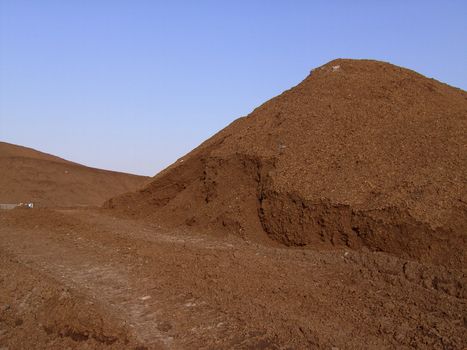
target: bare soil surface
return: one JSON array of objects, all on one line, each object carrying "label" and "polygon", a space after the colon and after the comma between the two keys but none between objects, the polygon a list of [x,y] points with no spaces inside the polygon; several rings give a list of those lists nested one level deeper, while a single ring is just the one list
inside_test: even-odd
[{"label": "bare soil surface", "polygon": [[0,212],[0,349],[15,349],[366,349],[463,349],[467,341],[467,281],[465,271],[421,263],[365,249],[356,251],[340,248],[319,250],[257,244],[230,234],[221,238],[188,232],[170,230],[153,223],[110,216],[108,212],[94,209],[42,210],[17,209]]},{"label": "bare soil surface", "polygon": [[136,190],[146,184],[149,178],[147,177],[104,170],[88,167],[28,148],[7,143],[0,141],[0,203],[26,203],[33,202],[36,206],[43,207],[99,206],[110,197]]},{"label": "bare soil surface", "polygon": [[[0,210],[0,350],[27,349],[359,349],[465,349],[467,342],[467,133],[467,93],[405,69],[381,62],[362,60],[336,60],[316,69],[303,82],[236,121],[137,189],[149,179],[85,167],[23,147],[0,143],[0,202],[34,201],[47,208]],[[103,208],[79,207],[97,205],[108,198]]]}]

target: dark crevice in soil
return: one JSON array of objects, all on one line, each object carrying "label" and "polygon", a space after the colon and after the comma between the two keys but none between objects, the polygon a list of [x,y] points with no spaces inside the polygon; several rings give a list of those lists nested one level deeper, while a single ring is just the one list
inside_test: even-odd
[{"label": "dark crevice in soil", "polygon": [[296,194],[286,194],[275,192],[260,185],[261,191],[258,196],[260,208],[259,217],[263,228],[269,237],[287,246],[310,246],[317,245],[346,246],[353,249],[358,249],[365,247],[373,251],[380,251],[390,253],[400,257],[418,260],[428,263],[450,266],[462,266],[465,262],[465,254],[462,248],[466,245],[461,236],[455,238],[455,233],[442,228],[434,229],[428,225],[415,220],[408,213],[395,208],[389,208],[367,211],[360,211],[343,204],[333,204],[325,200],[312,201],[304,199]]},{"label": "dark crevice in soil", "polygon": [[84,342],[90,340],[88,339],[93,339],[102,344],[111,345],[118,341],[118,338],[113,336],[107,336],[103,334],[97,334],[90,332],[86,330],[77,330],[69,326],[65,326],[59,330],[53,327],[43,326],[44,330],[48,335],[55,334],[59,335],[61,337],[65,337],[70,338],[74,341],[79,342]]},{"label": "dark crevice in soil", "polygon": [[294,193],[280,193],[272,189],[272,182],[269,172],[274,170],[276,162],[272,159],[264,161],[258,158],[253,158],[243,155],[238,156],[245,170],[246,177],[252,177],[257,184],[258,217],[262,228],[269,238],[287,246],[345,246],[355,250],[365,247],[373,251],[381,251],[405,258],[417,260],[428,263],[449,266],[465,266],[465,253],[461,247],[465,246],[464,237],[456,236],[454,232],[441,228],[433,229],[429,225],[416,220],[407,212],[391,207],[375,210],[361,211],[344,204],[335,204],[325,199],[312,201],[305,199]]}]

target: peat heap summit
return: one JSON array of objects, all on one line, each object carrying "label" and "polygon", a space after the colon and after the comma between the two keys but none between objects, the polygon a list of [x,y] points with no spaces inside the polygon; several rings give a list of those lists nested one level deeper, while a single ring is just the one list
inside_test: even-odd
[{"label": "peat heap summit", "polygon": [[238,119],[154,177],[151,183],[140,191],[113,198],[105,206],[130,215],[161,221],[171,226],[191,226],[197,232],[233,233],[255,242],[277,242],[290,246],[310,246],[314,247],[345,246],[356,250],[363,247],[429,263],[450,266],[466,266],[467,212],[466,176],[467,172],[467,93],[404,68],[378,61],[338,59],[313,70],[307,78],[298,85],[256,108],[250,115]]}]

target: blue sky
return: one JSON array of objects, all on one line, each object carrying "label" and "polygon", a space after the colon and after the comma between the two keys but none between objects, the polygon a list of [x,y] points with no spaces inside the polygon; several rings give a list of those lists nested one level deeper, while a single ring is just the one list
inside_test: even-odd
[{"label": "blue sky", "polygon": [[254,1],[118,1],[92,0],[48,1],[0,0],[0,140],[31,147],[91,166],[135,173],[153,175],[238,117],[246,115],[258,105],[303,80],[311,69],[338,57],[379,59],[407,67],[454,86],[467,90],[467,1]]}]

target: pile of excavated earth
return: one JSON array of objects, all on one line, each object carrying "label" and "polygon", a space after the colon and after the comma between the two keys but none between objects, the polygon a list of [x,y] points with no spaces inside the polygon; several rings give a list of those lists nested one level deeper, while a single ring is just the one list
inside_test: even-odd
[{"label": "pile of excavated earth", "polygon": [[0,203],[36,202],[34,209],[0,210],[0,350],[25,349],[128,349],[135,350],[176,349],[465,349],[467,338],[467,92],[382,61],[338,59],[314,70],[303,82],[254,110],[249,116],[240,118],[151,179],[89,168],[23,147],[0,143]]},{"label": "pile of excavated earth", "polygon": [[363,247],[425,262],[457,267],[466,266],[467,200],[466,184],[467,178],[467,93],[406,69],[382,62],[366,60],[336,60],[314,70],[303,82],[257,108],[248,116],[237,120],[197,148],[157,175],[147,187],[137,192],[112,199],[105,205],[139,217],[147,217],[174,225],[190,225],[198,231],[230,232],[252,241],[263,242],[270,239],[289,246],[345,246],[357,249]]},{"label": "pile of excavated earth", "polygon": [[55,156],[37,151],[33,149],[7,143],[0,141],[0,203],[32,203],[37,207],[99,206],[110,197],[123,193],[136,190],[148,181],[148,177],[103,170],[84,166]]}]

